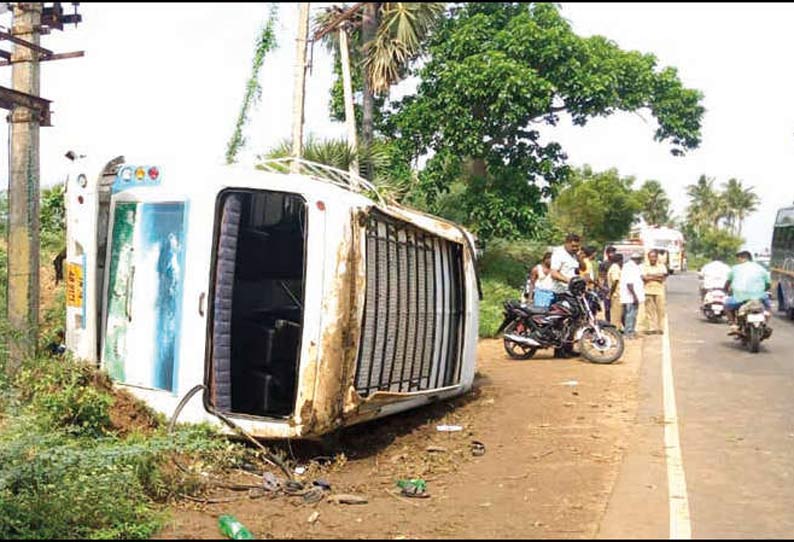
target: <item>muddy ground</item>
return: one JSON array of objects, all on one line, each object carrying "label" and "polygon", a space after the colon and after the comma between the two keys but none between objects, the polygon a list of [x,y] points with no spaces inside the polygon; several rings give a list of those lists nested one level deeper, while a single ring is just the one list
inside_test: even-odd
[{"label": "muddy ground", "polygon": [[[325,500],[307,505],[301,497],[284,495],[250,498],[222,504],[182,503],[172,509],[172,518],[159,538],[218,538],[217,517],[233,513],[259,538],[593,538],[597,533],[623,455],[625,442],[636,416],[638,371],[641,361],[641,341],[628,342],[622,361],[610,366],[593,365],[581,359],[554,360],[551,351],[540,351],[533,360],[515,361],[506,357],[500,340],[482,340],[478,350],[478,371],[474,389],[467,396],[344,430],[321,445],[292,442],[288,449],[294,459],[311,467],[301,478],[309,484],[320,476],[332,485],[331,494],[353,494],[367,499],[367,504],[336,504]],[[400,497],[396,479],[419,477],[427,481],[428,499]],[[486,447],[484,456],[472,455],[471,440],[481,441]],[[440,424],[463,425],[462,432],[438,432]],[[238,496],[218,491],[212,497]],[[332,464],[325,464],[324,456],[336,457]]]}]

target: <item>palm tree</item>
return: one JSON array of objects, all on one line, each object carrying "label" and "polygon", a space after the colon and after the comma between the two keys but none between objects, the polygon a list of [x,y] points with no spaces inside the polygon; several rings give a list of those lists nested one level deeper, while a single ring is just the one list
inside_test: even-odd
[{"label": "palm tree", "polygon": [[686,192],[690,199],[690,204],[687,210],[687,221],[691,223],[698,233],[705,228],[719,222],[721,211],[721,204],[719,195],[714,188],[714,179],[701,175],[696,183],[686,187]]},{"label": "palm tree", "polygon": [[[305,142],[302,157],[306,160],[330,166],[340,170],[347,171],[353,163],[358,163],[360,173],[363,177],[365,164],[369,164],[374,171],[372,182],[377,188],[382,197],[399,202],[410,190],[416,180],[414,176],[397,178],[390,174],[391,157],[387,144],[380,140],[376,140],[366,147],[362,145],[353,150],[344,138],[332,139],[316,139],[310,135]],[[259,161],[292,156],[292,140],[286,139],[262,155],[256,157]]]},{"label": "palm tree", "polygon": [[731,228],[731,232],[740,236],[741,234],[743,221],[748,215],[756,210],[760,201],[758,197],[754,192],[752,187],[745,188],[740,180],[731,177],[724,185],[723,194],[729,217],[729,224]]},{"label": "palm tree", "polygon": [[670,206],[671,202],[660,182],[655,180],[648,180],[643,183],[638,192],[639,199],[642,207],[640,212],[643,219],[650,225],[665,225],[670,219]]},{"label": "palm tree", "polygon": [[376,94],[386,95],[391,87],[405,76],[408,66],[421,52],[421,45],[444,13],[446,2],[417,2],[413,3],[391,2],[362,2],[351,7],[343,6],[334,6],[316,19],[317,35],[322,35],[324,43],[334,52],[338,51],[338,36],[332,31],[341,19],[345,18],[351,41],[355,46],[351,52],[351,61],[363,70],[362,84],[363,88],[362,113],[362,142],[365,147],[372,143],[374,136],[374,107]]}]

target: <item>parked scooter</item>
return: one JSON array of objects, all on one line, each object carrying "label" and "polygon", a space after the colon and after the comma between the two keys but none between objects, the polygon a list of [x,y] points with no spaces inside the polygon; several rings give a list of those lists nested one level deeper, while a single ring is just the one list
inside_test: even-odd
[{"label": "parked scooter", "polygon": [[751,353],[758,353],[760,342],[770,337],[772,333],[772,329],[768,324],[771,314],[760,300],[750,300],[742,305],[737,311],[736,316],[738,331],[733,333],[734,337],[742,341],[743,345],[747,345]]},{"label": "parked scooter", "polygon": [[724,290],[715,288],[706,291],[701,301],[701,310],[708,321],[716,323],[721,322],[725,314],[725,310],[724,303],[727,296]]},{"label": "parked scooter", "polygon": [[574,345],[578,343],[580,353],[590,362],[606,364],[612,363],[621,357],[624,349],[623,336],[614,326],[595,317],[600,308],[600,302],[596,293],[586,290],[586,282],[578,276],[570,281],[568,292],[557,294],[555,302],[547,309],[543,309],[524,305],[515,300],[505,302],[504,320],[497,332],[505,331],[503,337],[505,350],[513,359],[530,359],[539,348],[554,348],[572,350]]}]

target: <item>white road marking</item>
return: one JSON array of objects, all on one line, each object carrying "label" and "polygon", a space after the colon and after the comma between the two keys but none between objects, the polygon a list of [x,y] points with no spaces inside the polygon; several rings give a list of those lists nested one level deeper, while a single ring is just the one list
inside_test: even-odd
[{"label": "white road marking", "polygon": [[669,324],[665,315],[664,328],[664,333],[662,337],[662,368],[664,415],[665,420],[664,433],[665,452],[667,469],[669,504],[669,539],[691,539],[691,525],[689,504],[679,436],[678,423],[672,367]]}]

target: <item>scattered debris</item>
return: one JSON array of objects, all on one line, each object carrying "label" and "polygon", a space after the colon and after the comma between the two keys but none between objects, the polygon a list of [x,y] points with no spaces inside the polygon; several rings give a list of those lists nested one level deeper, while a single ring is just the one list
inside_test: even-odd
[{"label": "scattered debris", "polygon": [[296,468],[295,466],[294,473],[297,475],[301,475],[305,473],[306,471],[306,467],[302,466],[297,466]]},{"label": "scattered debris", "polygon": [[338,504],[367,504],[368,500],[366,498],[350,494],[334,494],[336,495],[331,495],[326,499],[330,502]]},{"label": "scattered debris", "polygon": [[397,481],[397,486],[401,488],[401,493],[403,496],[415,498],[426,498],[430,496],[427,492],[427,485],[425,480],[421,479],[402,479]]},{"label": "scattered debris", "polygon": [[464,427],[457,425],[439,425],[436,427],[437,431],[444,432],[453,432],[462,431]]},{"label": "scattered debris", "polygon": [[576,380],[571,380],[563,382],[562,381],[561,385],[569,386],[573,387],[578,385],[578,381]]},{"label": "scattered debris", "polygon": [[309,517],[308,519],[308,523],[313,524],[319,519],[320,514],[318,511],[314,511]]},{"label": "scattered debris", "polygon": [[322,500],[324,496],[324,490],[318,487],[314,487],[304,492],[302,496],[304,503],[308,504],[312,504],[318,502]]},{"label": "scattered debris", "polygon": [[303,482],[291,480],[286,483],[284,487],[286,493],[290,494],[294,494],[302,492],[304,490],[304,486]]},{"label": "scattered debris", "polygon": [[435,452],[444,453],[448,451],[448,449],[444,447],[438,446],[428,446],[426,449],[427,452]]},{"label": "scattered debris", "polygon": [[471,452],[473,456],[482,456],[485,454],[486,450],[485,444],[479,441],[475,440],[471,442]]},{"label": "scattered debris", "polygon": [[330,483],[323,479],[317,479],[312,482],[313,486],[315,486],[327,491],[331,491],[331,487]]},{"label": "scattered debris", "polygon": [[233,539],[251,539],[255,538],[252,534],[238,519],[231,515],[223,515],[218,518],[218,525],[222,534],[228,538]]},{"label": "scattered debris", "polygon": [[282,488],[282,483],[273,473],[265,471],[263,475],[263,487],[266,491],[275,492]]}]

